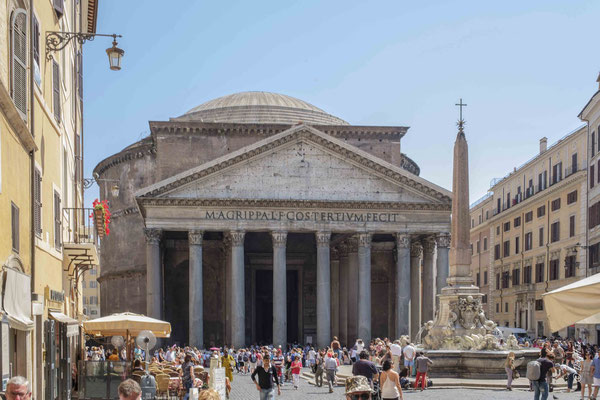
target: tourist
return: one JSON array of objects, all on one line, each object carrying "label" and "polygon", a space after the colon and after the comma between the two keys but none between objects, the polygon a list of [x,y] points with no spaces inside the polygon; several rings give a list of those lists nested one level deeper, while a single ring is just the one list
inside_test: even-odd
[{"label": "tourist", "polygon": [[273,359],[273,364],[275,368],[280,381],[281,386],[285,385],[284,384],[283,373],[284,362],[285,360],[282,354],[282,350],[278,348],[277,353],[277,354]]},{"label": "tourist", "polygon": [[413,344],[411,343],[410,343],[404,347],[403,350],[404,362],[404,366],[408,368],[408,370],[409,376],[413,376],[412,375],[414,364],[414,358],[415,360],[416,351]]},{"label": "tourist", "polygon": [[238,373],[244,374],[245,372],[245,363],[247,359],[246,353],[244,349],[240,349],[238,352],[237,357],[237,367]]},{"label": "tourist", "polygon": [[[270,361],[270,355],[264,354],[262,366],[257,367],[251,375],[251,379],[255,384],[257,389],[260,393],[259,400],[274,400],[274,391],[273,382],[277,387],[278,395],[281,395],[280,383],[277,372],[274,366],[271,366]],[[256,376],[258,376],[258,383],[256,380]]]},{"label": "tourist", "polygon": [[333,340],[330,345],[330,349],[331,348],[338,359],[340,358],[340,355],[341,345],[336,335],[335,337],[334,335]]},{"label": "tourist", "polygon": [[391,346],[390,344],[390,349],[392,361],[393,366],[396,368],[396,372],[400,372],[400,361],[402,354],[402,347],[400,346],[400,342],[399,340],[395,340]]},{"label": "tourist", "polygon": [[541,353],[541,357],[537,359],[540,365],[540,376],[538,380],[533,381],[534,395],[534,400],[547,400],[549,391],[549,386],[546,380],[548,374],[552,374],[554,371],[554,367],[553,362],[549,360],[548,355],[552,353],[547,351],[544,346]]},{"label": "tourist", "polygon": [[315,385],[320,388],[323,384],[324,362],[324,360],[322,352],[318,352],[316,356],[315,363]]},{"label": "tourist", "polygon": [[600,386],[600,359],[599,354],[597,351],[592,361],[591,370],[591,374],[593,378],[593,382],[594,390],[592,397],[592,399],[596,399],[598,395],[598,393]]},{"label": "tourist", "polygon": [[383,363],[382,370],[379,380],[380,384],[381,392],[381,396],[383,400],[394,400],[403,399],[403,395],[402,390],[399,379],[399,374],[392,370],[392,361],[387,360]]},{"label": "tourist", "polygon": [[297,390],[299,386],[300,376],[302,366],[302,362],[300,357],[301,356],[297,355],[296,356],[292,356],[293,360],[291,364],[291,372],[293,385],[296,390]]},{"label": "tourist", "polygon": [[511,351],[507,356],[506,360],[505,361],[505,369],[507,376],[507,390],[512,391],[512,385],[513,377],[515,366],[515,353]]},{"label": "tourist", "polygon": [[181,377],[182,383],[186,393],[183,400],[188,400],[190,390],[193,386],[195,378],[194,371],[194,365],[192,362],[192,357],[189,353],[184,356],[184,362],[181,368]]},{"label": "tourist", "polygon": [[31,386],[27,379],[21,376],[14,376],[7,382],[6,391],[6,400],[15,400],[18,398],[21,400],[26,400],[30,399],[31,395]]},{"label": "tourist", "polygon": [[[142,392],[140,386],[137,382],[132,379],[127,379],[119,384],[118,389],[119,400],[140,400]],[[7,399],[10,400],[10,398]]]},{"label": "tourist", "polygon": [[373,392],[366,378],[362,376],[357,376],[353,377],[347,378],[345,388],[345,392],[346,400],[371,400],[371,395]]},{"label": "tourist", "polygon": [[221,358],[221,365],[225,368],[225,372],[226,376],[230,381],[231,382],[233,382],[233,368],[235,364],[235,360],[231,354],[230,354],[226,351],[225,350]]},{"label": "tourist", "polygon": [[108,357],[108,361],[117,362],[121,361],[120,360],[118,353],[118,351],[116,348],[112,350],[112,354]]},{"label": "tourist", "polygon": [[581,387],[581,399],[583,400],[586,387],[588,387],[589,391],[589,397],[592,397],[592,389],[593,379],[591,371],[592,359],[593,353],[589,350],[584,350],[584,360],[580,364],[580,371],[579,371]]},{"label": "tourist", "polygon": [[427,374],[429,366],[433,364],[432,360],[425,356],[423,352],[419,352],[419,356],[417,358],[415,362],[416,371],[417,371],[414,387],[415,391],[418,386],[420,377],[422,379],[421,392],[427,388]]},{"label": "tourist", "polygon": [[353,364],[352,374],[356,376],[365,376],[369,382],[372,387],[373,380],[376,380],[378,375],[378,371],[374,363],[368,360],[369,356],[368,352],[364,349],[359,355],[359,360]]},{"label": "tourist", "polygon": [[333,353],[329,352],[326,357],[324,364],[326,375],[326,377],[329,389],[329,393],[333,393],[333,387],[336,383],[336,374],[339,364],[339,359],[335,358]]},{"label": "tourist", "polygon": [[253,373],[256,368],[257,360],[257,351],[253,349],[251,352],[249,359],[249,363],[250,373]]},{"label": "tourist", "polygon": [[357,362],[358,357],[357,356],[357,347],[355,344],[350,350],[349,354],[352,365],[353,364],[356,362]]},{"label": "tourist", "polygon": [[312,347],[310,347],[310,349],[307,354],[308,367],[312,368],[315,364],[316,353],[314,348]]},{"label": "tourist", "polygon": [[342,361],[342,365],[351,365],[351,360],[347,349],[345,349],[343,350]]}]

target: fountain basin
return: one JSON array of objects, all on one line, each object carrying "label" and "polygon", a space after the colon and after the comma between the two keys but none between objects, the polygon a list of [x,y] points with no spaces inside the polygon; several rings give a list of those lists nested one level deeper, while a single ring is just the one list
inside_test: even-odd
[{"label": "fountain basin", "polygon": [[521,376],[525,376],[526,370],[526,366],[528,362],[539,358],[540,349],[534,348],[527,348],[516,350],[482,351],[470,350],[422,350],[426,356],[432,360],[434,364],[430,368],[429,376],[434,377],[475,378],[484,379],[491,379],[506,378],[505,365],[506,358],[510,351],[515,352],[515,363]]}]

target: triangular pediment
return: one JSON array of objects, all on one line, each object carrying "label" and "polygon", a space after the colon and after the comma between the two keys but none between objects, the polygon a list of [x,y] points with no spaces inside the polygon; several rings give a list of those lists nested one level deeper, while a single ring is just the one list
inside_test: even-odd
[{"label": "triangular pediment", "polygon": [[299,125],[281,133],[138,191],[135,196],[139,198],[186,199],[204,199],[338,201],[392,203],[415,203],[449,205],[451,201],[449,192],[423,179],[344,142],[334,138],[309,126]]}]

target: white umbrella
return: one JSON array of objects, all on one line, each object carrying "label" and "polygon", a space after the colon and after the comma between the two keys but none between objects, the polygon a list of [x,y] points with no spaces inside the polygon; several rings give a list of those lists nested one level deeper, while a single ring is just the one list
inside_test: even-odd
[{"label": "white umbrella", "polygon": [[113,336],[118,335],[125,336],[129,335],[133,336],[137,336],[141,331],[146,330],[152,331],[155,336],[161,338],[166,338],[170,337],[171,330],[171,326],[169,322],[164,321],[152,318],[143,315],[127,312],[110,315],[93,320],[85,321],[83,324],[84,331],[88,334],[98,336]]},{"label": "white umbrella", "polygon": [[554,332],[576,323],[593,324],[600,320],[600,273],[599,273],[547,293],[543,295],[544,306],[549,324],[550,331]]}]

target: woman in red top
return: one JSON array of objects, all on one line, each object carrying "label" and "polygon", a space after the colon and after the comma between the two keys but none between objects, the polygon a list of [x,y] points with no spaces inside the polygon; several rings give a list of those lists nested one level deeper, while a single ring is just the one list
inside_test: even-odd
[{"label": "woman in red top", "polygon": [[292,375],[293,385],[295,389],[298,389],[301,369],[302,367],[302,363],[299,356],[294,356],[294,358],[291,365],[291,371]]}]

